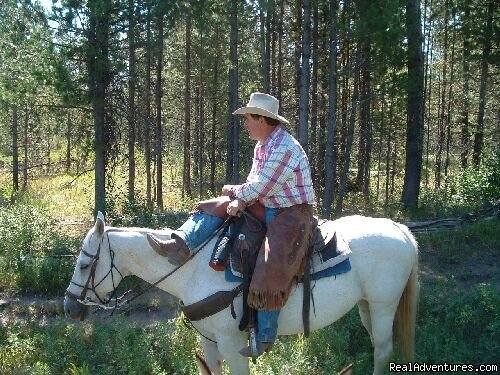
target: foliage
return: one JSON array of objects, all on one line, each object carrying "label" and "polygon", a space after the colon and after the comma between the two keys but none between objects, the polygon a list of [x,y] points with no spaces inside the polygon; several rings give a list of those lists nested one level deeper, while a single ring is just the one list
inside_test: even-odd
[{"label": "foliage", "polygon": [[54,221],[45,210],[33,206],[21,205],[15,205],[0,211],[0,289],[7,289],[12,292],[33,293],[62,293],[70,277],[74,262],[73,258],[66,255],[73,253],[77,245],[74,240],[69,239],[57,233]]},{"label": "foliage", "polygon": [[418,353],[417,360],[432,363],[440,363],[445,357],[448,363],[498,363],[498,354],[500,347],[498,337],[500,333],[500,294],[491,285],[481,284],[473,288],[471,292],[458,287],[455,283],[450,281],[423,289],[419,309],[418,332],[417,343]]},{"label": "foliage", "polygon": [[23,373],[38,374],[143,374],[171,374],[177,371],[184,374],[195,374],[195,364],[193,360],[193,349],[196,345],[195,335],[179,322],[157,323],[150,327],[142,328],[134,324],[128,324],[120,318],[113,322],[104,323],[99,322],[80,324],[68,323],[64,318],[57,318],[50,326],[42,327],[34,321],[23,323],[16,323],[0,328],[0,372],[6,375]]},{"label": "foliage", "polygon": [[[69,323],[63,318],[56,318],[50,325],[40,325],[38,312],[25,322],[9,323],[0,327],[0,372],[7,375],[23,373],[38,374],[66,373],[77,374],[170,374],[175,373],[196,374],[193,356],[198,345],[194,331],[187,328],[181,319],[142,327],[123,317],[87,323]],[[444,358],[449,363],[496,363],[499,347],[498,335],[500,331],[500,296],[491,285],[481,284],[469,290],[458,288],[454,281],[433,285],[424,285],[420,302],[417,328],[416,359],[419,363],[442,363]],[[354,374],[365,374],[370,372],[373,364],[371,343],[354,309],[340,320],[329,327],[312,333],[308,340],[302,336],[280,337],[273,351],[259,359],[252,367],[252,374],[330,375],[354,361]]]},{"label": "foliage", "polygon": [[456,213],[463,214],[470,211],[479,209],[500,199],[500,166],[497,155],[489,158],[477,169],[470,167],[461,170],[455,175],[450,176],[446,185],[438,189],[424,189],[421,199],[420,204],[427,212],[435,216],[441,216],[445,214]]}]

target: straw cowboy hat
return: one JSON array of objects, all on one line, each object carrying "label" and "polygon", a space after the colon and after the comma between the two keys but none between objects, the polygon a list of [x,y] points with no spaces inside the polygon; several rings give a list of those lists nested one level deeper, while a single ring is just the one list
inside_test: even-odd
[{"label": "straw cowboy hat", "polygon": [[280,121],[280,122],[288,124],[289,122],[288,120],[278,114],[279,105],[279,101],[273,96],[267,94],[261,93],[256,92],[251,94],[250,99],[246,107],[240,108],[233,112],[233,114],[255,114],[272,118]]}]

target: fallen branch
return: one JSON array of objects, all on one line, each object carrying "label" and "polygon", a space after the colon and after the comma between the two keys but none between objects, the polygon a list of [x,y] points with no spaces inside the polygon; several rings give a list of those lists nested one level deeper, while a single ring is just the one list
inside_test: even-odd
[{"label": "fallen branch", "polygon": [[500,200],[496,200],[491,206],[470,214],[465,215],[460,218],[439,219],[419,222],[408,222],[402,223],[405,225],[414,233],[432,232],[456,228],[464,224],[475,222],[482,219],[497,217],[500,217]]}]

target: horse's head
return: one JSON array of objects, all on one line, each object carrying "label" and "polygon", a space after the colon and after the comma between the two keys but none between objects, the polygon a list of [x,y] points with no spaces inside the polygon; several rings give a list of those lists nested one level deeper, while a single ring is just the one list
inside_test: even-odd
[{"label": "horse's head", "polygon": [[99,211],[94,227],[88,233],[85,238],[79,255],[77,261],[73,275],[65,294],[64,307],[66,314],[75,319],[84,320],[88,311],[88,305],[105,305],[110,301],[107,298],[108,293],[114,291],[116,287],[123,277],[114,264],[114,253],[111,249],[108,234],[105,230],[104,215]]}]

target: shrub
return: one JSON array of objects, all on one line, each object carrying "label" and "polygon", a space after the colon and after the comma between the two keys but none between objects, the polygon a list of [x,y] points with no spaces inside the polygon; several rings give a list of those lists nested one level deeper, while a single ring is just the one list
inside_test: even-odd
[{"label": "shrub", "polygon": [[61,236],[55,231],[55,222],[45,210],[27,205],[14,205],[0,212],[0,288],[6,288],[13,292],[32,293],[59,293],[64,290],[71,275],[73,264],[73,259],[67,256],[76,246],[75,241]]}]

